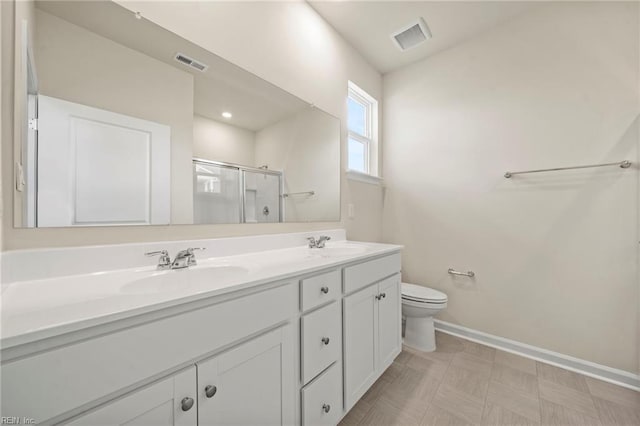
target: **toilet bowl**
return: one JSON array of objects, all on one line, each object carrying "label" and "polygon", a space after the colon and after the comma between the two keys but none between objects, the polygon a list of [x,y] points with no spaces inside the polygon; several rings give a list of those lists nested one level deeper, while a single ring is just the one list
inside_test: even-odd
[{"label": "toilet bowl", "polygon": [[430,352],[436,350],[435,333],[433,316],[447,307],[447,295],[439,291],[430,288],[408,283],[402,283],[402,315],[405,320],[404,339],[403,343],[407,346],[421,351]]}]

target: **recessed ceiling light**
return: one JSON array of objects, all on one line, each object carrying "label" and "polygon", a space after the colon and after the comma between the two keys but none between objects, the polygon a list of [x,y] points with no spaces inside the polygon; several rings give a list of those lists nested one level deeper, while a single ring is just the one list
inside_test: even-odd
[{"label": "recessed ceiling light", "polygon": [[232,118],[232,114],[229,112],[224,112],[220,115],[222,115],[222,117],[227,118],[227,119]]}]

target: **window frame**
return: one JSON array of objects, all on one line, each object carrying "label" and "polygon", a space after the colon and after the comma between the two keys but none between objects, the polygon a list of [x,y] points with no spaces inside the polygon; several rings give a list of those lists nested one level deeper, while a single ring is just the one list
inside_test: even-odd
[{"label": "window frame", "polygon": [[[354,83],[350,81],[348,83],[348,92],[347,103],[351,99],[364,107],[365,111],[364,135],[350,129],[348,121],[349,117],[347,115],[347,170],[351,172],[363,174],[377,177],[377,158],[378,106],[378,101],[363,90]],[[364,145],[364,171],[357,170],[350,167],[349,160],[349,142],[350,138]]]}]

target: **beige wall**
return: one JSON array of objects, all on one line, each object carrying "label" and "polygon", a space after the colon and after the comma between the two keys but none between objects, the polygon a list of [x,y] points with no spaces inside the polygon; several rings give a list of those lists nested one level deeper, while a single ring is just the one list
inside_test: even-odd
[{"label": "beige wall", "polygon": [[[200,2],[119,2],[134,10],[139,10],[147,18],[200,45],[334,115],[341,119],[341,145],[343,169],[346,149],[346,107],[347,81],[350,79],[377,98],[381,97],[381,76],[317,14],[305,2],[266,2],[262,3]],[[346,227],[350,238],[377,240],[380,236],[381,212],[367,209],[368,203],[381,204],[381,189],[369,190],[366,184],[350,183],[365,188],[370,196],[360,208],[356,208],[358,214],[353,220],[347,219],[345,213],[347,204],[361,200],[347,198],[347,190],[342,191],[342,221],[323,223],[144,227],[62,229],[14,229],[11,214],[3,217],[3,250],[32,247],[61,246],[198,238],[329,229],[342,226]],[[13,185],[11,161],[6,160],[3,166],[4,203],[12,205],[5,192]],[[2,37],[13,37],[12,30],[3,24]],[[7,52],[3,49],[3,71]],[[12,78],[12,70],[2,78]],[[369,229],[365,224],[377,224]],[[343,189],[347,186],[343,177]]]},{"label": "beige wall", "polygon": [[192,178],[191,169],[193,126],[193,103],[194,83],[192,75],[100,36],[43,11],[36,10],[35,56],[37,60],[39,93],[45,95],[167,125],[171,127],[171,223],[182,224],[192,222]]},{"label": "beige wall", "polygon": [[327,221],[338,220],[340,213],[340,172],[339,161],[335,160],[340,157],[339,122],[334,117],[314,108],[309,108],[263,129],[256,133],[256,165],[265,165],[274,170],[284,170],[284,193],[292,193],[314,191],[314,196],[293,196],[285,198],[285,221],[298,221],[314,218]]},{"label": "beige wall", "polygon": [[216,161],[220,161],[249,166],[255,166],[255,140],[256,136],[255,132],[210,119],[196,114],[193,119],[193,157]]},{"label": "beige wall", "polygon": [[[384,78],[384,168],[387,185],[384,213],[384,240],[403,244],[403,279],[442,290],[449,295],[449,306],[440,319],[627,371],[638,372],[638,311],[639,289],[637,269],[638,217],[638,167],[625,170],[617,168],[551,173],[503,178],[504,171],[638,159],[639,70],[638,3],[578,3],[547,4],[491,31]],[[476,271],[476,279],[453,278],[447,274],[448,267]]]}]

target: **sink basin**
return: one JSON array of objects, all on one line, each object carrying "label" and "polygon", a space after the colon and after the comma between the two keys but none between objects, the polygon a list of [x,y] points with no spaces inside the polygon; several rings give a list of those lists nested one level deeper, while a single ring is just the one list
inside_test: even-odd
[{"label": "sink basin", "polygon": [[363,246],[352,244],[342,244],[340,245],[330,246],[328,245],[321,249],[315,249],[315,253],[323,257],[338,257],[355,255],[364,253],[367,249]]},{"label": "sink basin", "polygon": [[217,281],[227,280],[241,277],[247,275],[249,270],[245,268],[237,266],[211,266],[195,269],[174,270],[158,271],[150,276],[130,282],[121,287],[120,292],[130,294],[152,294],[157,293],[191,291],[197,288],[201,288],[214,287]]}]

